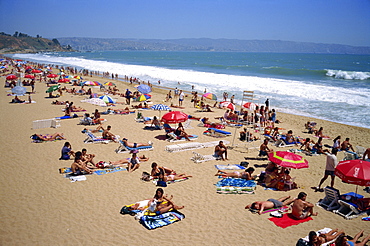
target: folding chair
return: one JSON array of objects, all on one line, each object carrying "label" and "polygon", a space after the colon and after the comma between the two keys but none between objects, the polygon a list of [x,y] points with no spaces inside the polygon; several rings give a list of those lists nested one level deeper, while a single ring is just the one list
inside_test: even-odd
[{"label": "folding chair", "polygon": [[319,201],[316,205],[320,206],[329,211],[335,210],[339,208],[340,206],[340,204],[338,202],[340,197],[340,193],[337,189],[329,187],[324,187],[325,197]]}]

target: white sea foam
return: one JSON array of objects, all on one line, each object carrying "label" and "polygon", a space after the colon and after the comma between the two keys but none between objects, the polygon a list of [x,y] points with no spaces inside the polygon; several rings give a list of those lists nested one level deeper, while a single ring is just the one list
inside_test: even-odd
[{"label": "white sea foam", "polygon": [[[245,76],[196,71],[181,69],[170,69],[152,66],[132,65],[103,61],[90,60],[78,57],[60,57],[53,54],[17,54],[12,57],[44,63],[50,63],[88,69],[94,71],[101,71],[136,77],[154,83],[161,79],[161,85],[189,90],[193,85],[195,90],[202,91],[206,88],[207,92],[211,92],[221,96],[224,91],[228,91],[230,95],[235,94],[237,101],[241,101],[240,95],[242,90],[249,90],[254,91],[259,98],[259,102],[263,102],[266,98],[270,98],[271,105],[281,112],[285,112],[330,120],[347,124],[370,128],[369,122],[370,122],[369,116],[366,112],[370,109],[370,89],[344,86],[336,86],[323,83],[316,83],[287,79],[268,78],[253,76]],[[369,78],[369,73],[363,72],[342,72],[352,78]],[[346,77],[340,71],[328,70],[327,76],[341,76]]]},{"label": "white sea foam", "polygon": [[370,72],[363,72],[357,71],[359,72],[353,71],[348,71],[336,70],[332,70],[328,69],[326,75],[332,77],[334,77],[338,79],[355,80],[365,80],[370,78]]},{"label": "white sea foam", "polygon": [[[305,83],[301,81],[271,78],[265,78],[253,76],[243,76],[194,71],[188,70],[172,69],[150,66],[132,65],[116,63],[104,61],[97,61],[74,57],[58,57],[45,54],[17,54],[16,56],[23,59],[30,59],[39,61],[43,63],[54,63],[80,67],[95,71],[107,71],[121,75],[137,77],[145,81],[149,80],[153,83],[160,79],[163,85],[173,86],[179,82],[182,84],[194,85],[196,89],[201,91],[205,88],[215,93],[220,94],[225,90],[238,92],[244,90],[249,90],[266,94],[273,94],[285,97],[296,97],[314,101],[319,101],[337,103],[346,103],[351,105],[364,106],[370,106],[370,90],[363,89],[336,87]],[[367,73],[359,73],[364,75]],[[335,70],[328,70],[331,71],[335,72]],[[339,74],[337,70],[336,74]]]}]

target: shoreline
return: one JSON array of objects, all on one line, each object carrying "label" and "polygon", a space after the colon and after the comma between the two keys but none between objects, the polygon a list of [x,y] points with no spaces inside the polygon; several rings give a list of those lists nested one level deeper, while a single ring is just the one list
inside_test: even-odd
[{"label": "shoreline", "polygon": [[[309,161],[309,168],[292,170],[291,175],[300,188],[288,191],[273,191],[257,186],[254,194],[217,194],[215,184],[220,180],[214,175],[217,171],[214,165],[238,164],[248,158],[249,166],[256,168],[255,174],[259,174],[267,162],[263,160],[254,160],[258,152],[247,147],[259,146],[260,142],[248,143],[238,140],[240,128],[226,127],[225,131],[236,133],[237,137],[214,138],[203,135],[204,127],[197,126],[199,122],[192,120],[190,129],[186,129],[187,133],[198,135],[196,142],[204,143],[211,141],[226,140],[238,147],[229,150],[229,161],[212,161],[196,164],[189,159],[193,156],[192,151],[183,151],[172,153],[165,151],[165,146],[174,144],[158,137],[164,135],[164,131],[151,131],[143,130],[144,125],[135,121],[136,114],[122,115],[104,115],[104,126],[112,125],[112,133],[125,137],[134,142],[153,142],[154,150],[139,152],[150,158],[148,162],[142,162],[140,168],[132,173],[120,172],[103,175],[87,175],[86,181],[72,183],[58,172],[59,168],[71,166],[72,161],[58,161],[61,149],[65,141],[69,141],[74,151],[87,147],[88,153],[96,154],[96,161],[114,161],[129,157],[127,153],[117,154],[113,151],[119,146],[115,143],[103,144],[84,144],[85,135],[80,132],[85,126],[78,125],[79,119],[61,120],[59,128],[32,129],[32,121],[51,118],[63,115],[62,105],[50,105],[55,99],[47,99],[46,87],[44,83],[36,82],[36,93],[31,97],[37,103],[27,104],[10,104],[11,97],[6,96],[8,88],[3,88],[0,99],[4,147],[1,153],[3,157],[3,169],[0,173],[3,194],[6,198],[1,201],[3,215],[0,242],[5,245],[21,245],[25,244],[50,245],[54,244],[67,245],[140,245],[159,242],[163,245],[173,245],[175,239],[177,245],[239,245],[242,241],[248,244],[277,245],[294,245],[299,238],[307,236],[309,231],[327,227],[344,229],[346,234],[353,236],[361,229],[365,229],[365,234],[369,234],[367,222],[359,218],[347,220],[340,216],[315,206],[314,210],[320,214],[311,221],[283,229],[276,226],[268,219],[270,214],[256,215],[243,208],[254,201],[259,201],[286,196],[296,197],[299,192],[303,191],[307,193],[309,202],[315,203],[324,197],[324,193],[314,191],[309,187],[316,186],[324,173],[325,165],[325,156],[303,156]],[[156,187],[153,183],[139,181],[143,171],[150,171],[151,162],[194,176],[188,180],[171,184],[164,188],[166,194],[173,195],[175,203],[186,207],[180,211],[186,216],[184,220],[175,224],[153,230],[147,230],[129,215],[123,216],[118,213],[122,206],[153,197]],[[324,139],[324,144],[331,144],[333,138],[340,134],[343,138],[350,137],[353,145],[369,147],[370,129],[351,126],[315,119],[318,127],[323,126],[325,135],[329,135],[332,139]],[[277,112],[277,118],[283,122],[277,126],[288,130],[292,129],[296,136],[317,138],[305,133],[304,124],[309,118]],[[97,109],[103,112],[107,108],[80,102],[87,96],[73,95],[65,92],[57,100],[70,100],[90,113]],[[184,102],[184,112],[199,117],[205,116],[215,121],[215,117],[223,115],[224,110],[215,108],[213,112],[197,112],[187,96]],[[35,133],[49,134],[63,132],[67,140],[44,143],[31,143],[29,136]],[[110,81],[116,83],[121,93],[128,88],[133,91],[134,87],[130,83],[96,76],[88,77],[101,82]],[[167,92],[167,88],[153,88],[151,102],[162,103]],[[342,194],[355,191],[355,185],[345,184],[336,176],[335,186]],[[209,155],[214,151],[211,147],[193,150],[203,155]],[[151,110],[142,110],[145,117],[158,116],[159,112]],[[359,187],[358,193],[366,197],[370,196]],[[123,97],[114,96],[120,103],[125,101]],[[125,108],[126,104],[117,104],[116,108]],[[275,150],[285,150],[289,149],[270,146]],[[4,84],[5,78],[1,75],[0,84]],[[338,160],[343,159],[343,153],[339,153]],[[94,92],[100,93],[99,89],[93,88]],[[329,184],[328,179],[323,187]]]}]

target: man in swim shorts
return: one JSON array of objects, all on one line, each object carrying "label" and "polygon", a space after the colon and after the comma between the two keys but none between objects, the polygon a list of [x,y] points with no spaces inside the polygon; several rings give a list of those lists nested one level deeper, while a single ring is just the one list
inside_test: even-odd
[{"label": "man in swim shorts", "polygon": [[300,192],[297,199],[295,199],[293,204],[292,207],[292,216],[296,218],[297,219],[304,219],[310,216],[317,216],[318,212],[314,213],[313,210],[314,204],[311,203],[306,201],[307,194],[303,192]]},{"label": "man in swim shorts", "polygon": [[266,209],[280,208],[284,206],[288,205],[292,203],[296,200],[295,198],[291,199],[290,200],[290,196],[286,196],[278,199],[269,199],[266,201],[259,201],[253,202],[253,203],[246,206],[245,209],[247,209],[258,210],[258,214],[262,214],[262,212]]}]

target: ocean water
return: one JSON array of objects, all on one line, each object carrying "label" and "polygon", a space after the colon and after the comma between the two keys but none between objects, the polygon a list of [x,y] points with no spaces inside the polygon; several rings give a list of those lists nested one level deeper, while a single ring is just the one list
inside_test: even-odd
[{"label": "ocean water", "polygon": [[90,52],[31,54],[15,54],[11,57],[42,63],[77,67],[97,71],[101,71],[136,77],[154,84],[160,79],[162,86],[191,90],[192,86],[201,93],[205,91],[216,94],[221,102],[223,91],[228,92],[229,96],[235,95],[237,102],[241,103],[243,90],[254,91],[258,103],[263,103],[269,97],[271,108],[275,108],[279,112],[284,112],[332,121],[361,127],[370,128],[370,55],[301,54],[223,52],[180,52],[158,51],[95,51]]}]

